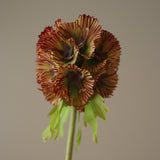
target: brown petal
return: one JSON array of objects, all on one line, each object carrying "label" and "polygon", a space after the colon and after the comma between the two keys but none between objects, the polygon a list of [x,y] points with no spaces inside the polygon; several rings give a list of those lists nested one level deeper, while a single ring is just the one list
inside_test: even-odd
[{"label": "brown petal", "polygon": [[83,106],[87,103],[89,99],[93,94],[94,93],[93,89],[94,81],[92,77],[88,71],[80,69],[75,65],[69,65],[65,67],[63,67],[60,69],[56,79],[55,84],[54,93],[62,98],[66,98],[66,101],[67,105],[78,107]]},{"label": "brown petal", "polygon": [[103,71],[101,75],[100,73],[98,77],[97,75],[97,78],[95,86],[96,91],[103,97],[107,98],[111,96],[113,92],[117,85],[118,81],[118,77],[117,72],[115,72],[111,74],[109,74],[106,70],[104,73]]}]

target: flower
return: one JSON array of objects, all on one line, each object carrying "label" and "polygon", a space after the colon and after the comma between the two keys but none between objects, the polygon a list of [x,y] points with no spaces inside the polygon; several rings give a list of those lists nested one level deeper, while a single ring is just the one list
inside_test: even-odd
[{"label": "flower", "polygon": [[118,74],[117,74],[121,52],[119,43],[115,36],[109,32],[102,29],[97,19],[93,17],[84,15],[80,15],[78,19],[74,22],[68,23],[61,23],[61,20],[59,18],[54,24],[55,30],[51,27],[46,27],[43,32],[39,35],[39,39],[37,45],[37,60],[36,58],[37,66],[37,81],[40,86],[40,89],[43,93],[47,101],[51,102],[54,105],[58,106],[63,99],[67,105],[76,107],[80,111],[85,111],[85,107],[88,103],[95,95],[100,94],[102,97],[107,98],[111,96],[118,83]]},{"label": "flower", "polygon": [[94,80],[90,73],[87,70],[81,69],[75,65],[67,65],[69,66],[65,67],[60,68],[60,69],[54,84],[53,92],[60,97],[64,99],[66,99],[66,104],[70,106],[75,106],[79,108],[79,110],[83,110],[83,106],[88,103],[89,98],[91,98],[94,93],[93,87],[94,85]]},{"label": "flower", "polygon": [[[44,143],[48,139],[54,137],[54,140],[64,135],[64,124],[67,120],[72,107],[73,114],[77,114],[74,111],[84,112],[83,121],[85,126],[90,125],[92,133],[92,138],[95,143],[97,143],[97,117],[106,120],[106,114],[109,110],[104,103],[104,98],[108,98],[112,96],[118,82],[118,74],[117,74],[120,58],[121,50],[118,39],[111,33],[102,29],[97,19],[93,17],[81,14],[75,22],[67,23],[62,23],[60,18],[55,22],[54,27],[46,27],[39,37],[36,50],[37,54],[37,67],[36,71],[37,75],[37,82],[40,86],[39,90],[43,92],[45,99],[54,105],[54,106],[48,114],[51,117],[49,126],[43,131],[42,136]],[[81,138],[80,115],[79,113],[78,123],[77,144],[77,151],[80,144]],[[72,122],[75,122],[75,116],[73,116]]]},{"label": "flower", "polygon": [[101,31],[101,27],[99,24],[97,19],[96,18],[84,15],[80,15],[78,19],[75,22],[71,23],[61,23],[61,20],[56,21],[56,22],[55,26],[57,31],[56,34],[63,39],[67,39],[72,38],[74,39],[76,44],[79,48],[79,54],[85,58],[88,59],[92,56],[93,56],[94,48],[95,50],[94,40],[100,37]]}]

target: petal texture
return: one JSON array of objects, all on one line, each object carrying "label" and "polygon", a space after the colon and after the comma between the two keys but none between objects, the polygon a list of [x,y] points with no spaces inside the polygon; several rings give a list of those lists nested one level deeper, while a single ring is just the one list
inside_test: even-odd
[{"label": "petal texture", "polygon": [[113,71],[118,69],[120,53],[121,53],[120,48],[119,42],[115,37],[114,35],[113,35],[109,32],[102,30],[101,35],[101,37],[95,40],[95,45],[96,47],[94,53],[94,57],[93,57],[89,59],[84,62],[83,67],[91,72],[95,72],[104,67],[105,66],[107,66],[107,69],[113,70]]},{"label": "petal texture", "polygon": [[102,97],[107,98],[111,96],[117,85],[118,81],[118,76],[116,72],[115,72],[111,74],[106,71],[104,71],[104,72],[98,75],[97,74],[95,88],[96,90]]},{"label": "petal texture", "polygon": [[57,26],[57,21],[56,24],[57,32],[58,36],[62,38],[62,39],[66,39],[73,38],[78,46],[79,48],[79,53],[87,59],[89,59],[92,55],[95,48],[94,41],[96,39],[100,37],[101,31],[101,27],[99,24],[97,19],[96,18],[84,15],[80,15],[78,19],[74,22],[70,23],[61,23],[61,25],[59,21]]},{"label": "petal texture", "polygon": [[54,92],[58,95],[63,98],[66,98],[66,101],[67,105],[78,107],[82,109],[84,105],[88,102],[89,98],[94,94],[93,88],[94,82],[94,80],[88,71],[80,69],[75,65],[68,65],[67,67],[63,68],[61,68],[58,74],[56,79],[55,84]]},{"label": "petal texture", "polygon": [[84,107],[92,96],[98,93],[103,97],[110,97],[117,85],[118,81],[118,77],[117,73],[120,59],[121,49],[118,41],[114,35],[109,32],[102,29],[97,19],[93,17],[85,15],[80,15],[75,22],[66,23],[62,23],[60,19],[56,20],[54,25],[55,29],[51,27],[46,27],[43,32],[39,35],[39,39],[37,43],[37,60],[36,58],[37,65],[37,81],[40,86],[40,89],[43,93],[48,101],[55,105],[59,104],[61,100],[65,100],[65,104],[76,107],[78,111],[84,111]]}]

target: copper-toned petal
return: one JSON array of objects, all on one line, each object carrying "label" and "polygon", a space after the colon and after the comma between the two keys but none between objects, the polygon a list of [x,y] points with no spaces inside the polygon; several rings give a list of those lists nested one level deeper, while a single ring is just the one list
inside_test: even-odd
[{"label": "copper-toned petal", "polygon": [[39,39],[37,45],[37,53],[39,49],[39,48],[44,49],[48,48],[52,48],[52,43],[53,37],[55,34],[55,32],[52,27],[46,27],[43,32],[39,35]]},{"label": "copper-toned petal", "polygon": [[[75,62],[79,51],[78,46],[77,47],[73,38],[67,39],[63,39],[56,34],[48,31],[48,27],[44,32],[41,33],[40,38],[37,45],[37,52],[41,57],[41,58],[43,57],[48,60],[60,65],[74,64]],[[59,19],[56,23],[56,27],[59,27],[57,26],[60,25]]]},{"label": "copper-toned petal", "polygon": [[57,26],[57,22],[55,25],[57,29],[58,27],[57,35],[63,39],[68,39],[72,37],[73,38],[80,49],[79,51],[81,55],[88,59],[92,56],[94,49],[95,49],[94,40],[100,37],[101,31],[101,27],[99,24],[97,19],[96,18],[84,15],[80,15],[79,18],[79,19],[72,23],[62,23],[61,25],[59,22]]},{"label": "copper-toned petal", "polygon": [[49,62],[46,60],[42,60],[38,58],[36,61],[37,63],[37,67],[36,71],[41,73],[52,68],[53,65]]},{"label": "copper-toned petal", "polygon": [[57,75],[58,74],[54,72],[54,69],[49,69],[51,70],[45,71],[40,75],[41,84],[42,83],[44,83],[49,85],[50,86],[51,86]]},{"label": "copper-toned petal", "polygon": [[40,61],[38,58],[37,60],[37,67],[36,71],[37,75],[37,81],[40,85],[41,82],[40,77],[41,74],[47,70],[51,69],[52,67],[53,66],[49,63],[47,62],[49,61]]},{"label": "copper-toned petal", "polygon": [[100,69],[104,67],[106,65],[107,59],[105,59],[101,61],[99,60],[95,57],[94,57],[92,58],[91,58],[87,60],[85,60],[82,66],[82,68],[86,69],[90,72],[96,72]]},{"label": "copper-toned petal", "polygon": [[55,33],[55,32],[52,27],[46,27],[42,33],[41,31],[41,34],[39,36],[40,39],[48,39],[54,35]]},{"label": "copper-toned petal", "polygon": [[101,33],[101,26],[99,24],[97,19],[96,18],[84,15],[80,15],[78,20],[78,24],[82,30],[82,35],[80,45],[79,43],[80,49],[80,54],[84,56],[87,59],[89,59],[92,55],[95,48],[94,41],[95,40],[100,37]]},{"label": "copper-toned petal", "polygon": [[[93,89],[94,81],[92,77],[88,71],[79,68],[75,65],[69,65],[64,68],[63,66],[61,69],[60,69],[55,82],[56,86],[54,89],[55,94],[63,98],[66,98],[66,101],[67,105],[78,107],[83,106],[87,103],[89,99],[93,94],[94,93]],[[58,89],[56,88],[57,86],[58,88]]]},{"label": "copper-toned petal", "polygon": [[58,72],[58,65],[53,62],[52,55],[48,52],[44,52],[43,50],[39,50],[39,52],[38,52],[36,61],[37,63],[37,70],[36,68],[37,76],[37,81],[40,85],[41,81],[41,77],[40,77],[43,72],[49,71],[56,72],[54,73]]},{"label": "copper-toned petal", "polygon": [[55,95],[52,91],[52,85],[54,80],[55,80],[57,73],[56,74],[55,70],[51,64],[47,61],[42,61],[44,60],[40,61],[39,59],[37,60],[38,66],[36,70],[37,74],[37,82],[40,84],[41,88],[40,90],[42,91],[46,98],[46,100],[47,100],[52,103],[52,104],[57,105],[59,104],[60,98]]},{"label": "copper-toned petal", "polygon": [[59,104],[60,98],[55,95],[52,91],[51,89],[51,85],[53,81],[54,80],[58,70],[58,66],[53,63],[52,56],[49,52],[44,52],[40,47],[37,53],[37,60],[36,58],[37,66],[37,70],[36,68],[37,76],[37,81],[40,85],[41,87],[40,91],[41,90],[45,96],[47,101],[51,102],[52,104],[57,105]]},{"label": "copper-toned petal", "polygon": [[104,61],[102,60],[107,59],[107,64],[112,65],[112,67],[117,68],[118,68],[121,51],[121,49],[119,43],[119,42],[114,35],[107,31],[102,30],[101,36],[102,37],[96,40],[95,41],[96,48],[94,54],[95,52],[95,57],[101,61]]},{"label": "copper-toned petal", "polygon": [[84,62],[83,67],[91,72],[97,72],[99,69],[104,68],[108,68],[106,69],[114,71],[118,69],[120,53],[121,53],[120,48],[120,46],[118,40],[109,32],[102,30],[101,37],[95,40],[95,45],[96,47],[94,53],[94,57],[93,57],[89,59]]},{"label": "copper-toned petal", "polygon": [[60,27],[61,23],[61,19],[57,19],[59,20],[56,20],[54,26],[56,29],[57,32],[59,27]]},{"label": "copper-toned petal", "polygon": [[45,84],[41,84],[41,89],[40,89],[43,93],[47,101],[48,101],[53,104],[58,106],[61,100],[61,98],[57,96],[57,95],[53,93],[51,87],[49,85]]},{"label": "copper-toned petal", "polygon": [[52,56],[53,57],[49,52],[47,52],[42,51],[38,53],[37,56],[36,63],[37,61],[38,68],[46,70],[54,67],[54,64]]},{"label": "copper-toned petal", "polygon": [[52,49],[51,50],[52,57],[54,62],[58,63],[57,64],[65,66],[69,64],[74,64],[76,61],[78,54],[79,51],[78,46],[77,47],[73,38],[72,38],[65,40],[66,41],[59,39],[57,36],[57,40],[54,45]]},{"label": "copper-toned petal", "polygon": [[103,72],[98,75],[97,76],[96,82],[95,86],[94,86],[97,92],[103,97],[107,98],[111,96],[113,92],[117,85],[118,81],[118,77],[117,72],[115,72],[111,74],[109,72],[105,71]]},{"label": "copper-toned petal", "polygon": [[36,58],[37,66],[37,81],[40,85],[41,89],[47,100],[53,104],[58,105],[61,99],[65,99],[67,105],[74,106],[80,111],[84,111],[84,107],[87,103],[94,93],[94,91],[99,93],[104,97],[109,97],[113,92],[117,84],[118,79],[117,72],[119,63],[119,59],[121,52],[119,43],[117,39],[109,32],[102,30],[96,18],[84,15],[80,15],[78,19],[74,22],[70,23],[61,23],[61,19],[58,19],[54,24],[55,30],[51,27],[46,27],[44,31],[39,35],[39,39],[37,45],[37,60]]},{"label": "copper-toned petal", "polygon": [[78,25],[77,21],[69,23],[57,23],[59,24],[58,27],[56,23],[57,28],[57,32],[56,34],[63,39],[67,39],[72,38],[75,40],[76,45],[78,45],[81,37],[81,29]]}]

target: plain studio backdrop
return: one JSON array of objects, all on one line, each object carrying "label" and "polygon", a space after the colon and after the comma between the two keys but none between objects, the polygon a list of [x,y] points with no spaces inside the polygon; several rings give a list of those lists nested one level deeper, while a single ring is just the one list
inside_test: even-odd
[{"label": "plain studio backdrop", "polygon": [[36,60],[36,44],[38,39],[38,35],[43,31],[46,26],[53,26],[55,21],[60,18],[65,22],[71,22],[76,20],[80,14],[85,14],[96,17],[104,30],[108,30],[116,36],[120,42],[122,53],[119,70],[119,81],[118,86],[111,98],[105,100],[106,105],[111,109],[107,116],[107,121],[98,120],[98,144],[93,143],[90,127],[85,128],[82,122],[82,139],[79,151],[76,154],[74,149],[73,160],[148,160],[160,160],[160,47],[160,0],[154,0],[78,0],[24,0],[0,0],[0,98],[0,160],[42,160],[46,159],[53,160],[64,160],[68,129],[68,123],[65,127],[65,137],[56,142],[49,140],[45,145],[41,138],[41,133],[49,123],[49,119],[46,115],[53,106],[45,101],[41,92],[37,90],[36,75],[35,71],[36,67],[35,58]]}]

